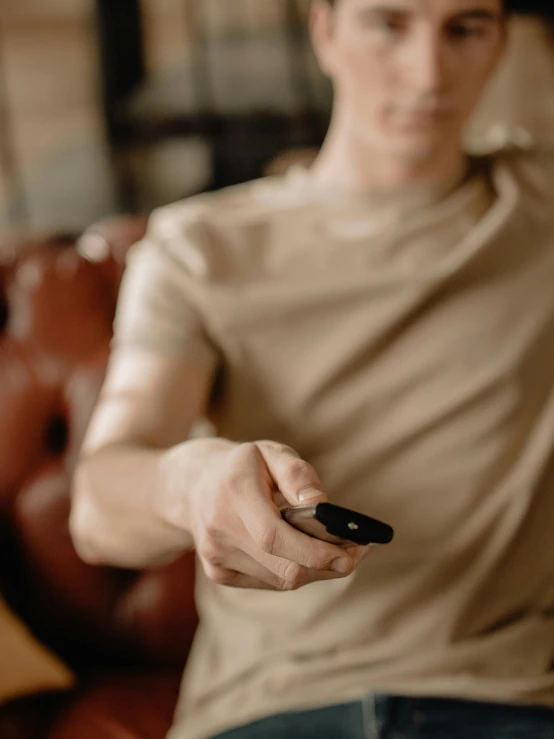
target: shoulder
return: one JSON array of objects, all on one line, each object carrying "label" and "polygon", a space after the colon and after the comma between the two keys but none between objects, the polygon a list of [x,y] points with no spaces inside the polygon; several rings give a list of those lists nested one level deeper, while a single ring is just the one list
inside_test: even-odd
[{"label": "shoulder", "polygon": [[179,268],[194,272],[197,277],[217,279],[243,270],[254,261],[270,240],[268,235],[274,225],[287,220],[291,213],[302,207],[302,200],[292,178],[287,176],[265,178],[215,191],[194,196],[158,209],[150,217],[146,238],[138,248],[149,248],[162,252]]},{"label": "shoulder", "polygon": [[233,186],[213,192],[205,193],[191,197],[156,210],[150,218],[151,229],[160,237],[172,238],[176,235],[184,235],[188,236],[197,231],[224,228],[245,228],[278,218],[299,205],[297,188],[294,187],[291,177],[268,177]]}]

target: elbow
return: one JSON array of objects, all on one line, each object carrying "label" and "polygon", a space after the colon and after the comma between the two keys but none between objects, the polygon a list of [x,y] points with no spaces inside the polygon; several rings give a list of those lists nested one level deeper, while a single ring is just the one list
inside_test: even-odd
[{"label": "elbow", "polygon": [[96,500],[91,482],[90,460],[80,462],[73,477],[72,498],[69,520],[69,531],[73,546],[79,558],[88,565],[97,566],[108,564],[103,556],[102,533],[106,529],[101,523],[101,517],[99,511],[99,504]]}]

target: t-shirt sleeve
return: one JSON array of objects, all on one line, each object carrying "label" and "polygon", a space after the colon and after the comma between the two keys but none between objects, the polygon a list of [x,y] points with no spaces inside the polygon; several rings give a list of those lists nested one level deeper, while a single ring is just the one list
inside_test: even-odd
[{"label": "t-shirt sleeve", "polygon": [[145,238],[131,248],[128,254],[126,267],[119,294],[112,343],[113,352],[123,347],[138,347],[160,353],[189,358],[213,371],[220,355],[208,332],[206,313],[201,307],[205,285],[202,276],[202,252],[194,237],[195,230],[174,215],[163,213],[152,216]]}]

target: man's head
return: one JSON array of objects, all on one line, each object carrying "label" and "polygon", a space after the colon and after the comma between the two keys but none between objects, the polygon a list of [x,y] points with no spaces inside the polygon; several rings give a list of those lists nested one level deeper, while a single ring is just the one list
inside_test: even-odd
[{"label": "man's head", "polygon": [[323,70],[332,80],[335,90],[335,118],[346,122],[356,136],[392,154],[414,158],[424,157],[460,142],[465,124],[471,115],[503,51],[506,31],[505,14],[502,0],[315,0],[312,12],[312,35],[316,52]]}]

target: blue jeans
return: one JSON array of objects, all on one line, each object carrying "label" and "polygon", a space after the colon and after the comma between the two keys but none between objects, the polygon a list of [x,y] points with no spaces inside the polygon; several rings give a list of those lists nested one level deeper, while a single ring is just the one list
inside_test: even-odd
[{"label": "blue jeans", "polygon": [[536,707],[521,707],[509,705],[447,699],[422,699],[375,695],[368,695],[365,700],[301,712],[293,712],[267,718],[219,735],[213,739],[554,739],[554,710]]}]

